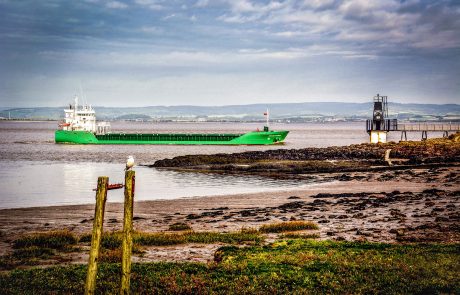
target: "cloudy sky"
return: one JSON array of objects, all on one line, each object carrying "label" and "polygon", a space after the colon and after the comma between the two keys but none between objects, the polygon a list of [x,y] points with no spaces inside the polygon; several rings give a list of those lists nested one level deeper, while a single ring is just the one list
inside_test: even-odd
[{"label": "cloudy sky", "polygon": [[427,103],[460,103],[460,1],[386,0],[285,0],[191,0],[187,1],[165,0],[75,0],[71,1],[45,0],[0,0],[0,106],[57,106],[67,104],[81,87],[88,101],[94,105],[117,106],[174,105],[184,104],[214,105],[280,102],[333,101],[363,102],[369,100],[377,93],[388,95],[391,101]]}]

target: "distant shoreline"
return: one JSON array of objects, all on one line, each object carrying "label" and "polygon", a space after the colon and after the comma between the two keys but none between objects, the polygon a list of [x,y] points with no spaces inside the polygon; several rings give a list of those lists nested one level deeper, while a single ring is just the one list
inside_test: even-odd
[{"label": "distant shoreline", "polygon": [[[139,120],[108,119],[103,119],[101,120],[112,122],[140,122],[163,123],[230,123],[265,123],[265,120],[208,120],[204,121],[196,120],[172,119],[161,119]],[[367,118],[362,118],[360,119],[329,120],[325,121],[298,121],[280,120],[274,119],[271,123],[290,124],[300,124],[304,123],[315,124],[327,124],[342,123],[365,122]],[[25,118],[16,118],[14,119],[0,118],[0,122],[57,122],[61,119],[47,119]],[[422,123],[426,122],[433,123],[453,123],[460,122],[460,118],[453,120],[446,119],[432,120],[400,120],[399,123]]]}]

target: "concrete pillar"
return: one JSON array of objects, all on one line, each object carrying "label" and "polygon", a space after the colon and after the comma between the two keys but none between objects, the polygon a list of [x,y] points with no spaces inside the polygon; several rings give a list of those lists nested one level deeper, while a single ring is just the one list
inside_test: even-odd
[{"label": "concrete pillar", "polygon": [[370,134],[370,142],[373,143],[386,143],[387,141],[387,131],[371,131]]}]

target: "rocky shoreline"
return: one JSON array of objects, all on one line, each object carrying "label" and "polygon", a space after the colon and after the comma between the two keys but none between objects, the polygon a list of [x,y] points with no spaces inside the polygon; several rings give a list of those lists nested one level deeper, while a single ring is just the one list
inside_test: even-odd
[{"label": "rocky shoreline", "polygon": [[429,168],[447,166],[458,166],[460,162],[460,134],[456,134],[444,139],[432,139],[420,142],[407,142],[379,144],[364,144],[335,147],[295,149],[283,149],[226,154],[181,156],[170,159],[165,159],[157,161],[149,167],[205,172],[241,173],[258,174],[293,174],[374,171],[414,169],[418,167],[423,168]]}]

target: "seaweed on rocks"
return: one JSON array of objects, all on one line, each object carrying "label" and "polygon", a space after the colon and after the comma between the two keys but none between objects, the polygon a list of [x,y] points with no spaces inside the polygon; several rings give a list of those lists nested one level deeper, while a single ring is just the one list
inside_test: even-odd
[{"label": "seaweed on rocks", "polygon": [[[458,165],[460,161],[460,132],[453,136],[441,139],[431,139],[420,142],[408,142],[377,144],[357,144],[346,146],[335,146],[323,148],[283,149],[278,149],[263,151],[252,151],[228,154],[198,155],[192,155],[180,156],[169,159],[158,160],[148,167],[180,169],[206,172],[243,173],[275,173],[286,174],[327,173],[405,169],[424,166],[435,169],[440,165]],[[394,165],[389,168],[384,160],[385,153],[389,148],[391,151],[390,156]],[[348,181],[354,179],[349,175],[343,174],[337,178],[342,181]],[[379,179],[384,181],[393,178],[391,174]]]}]

